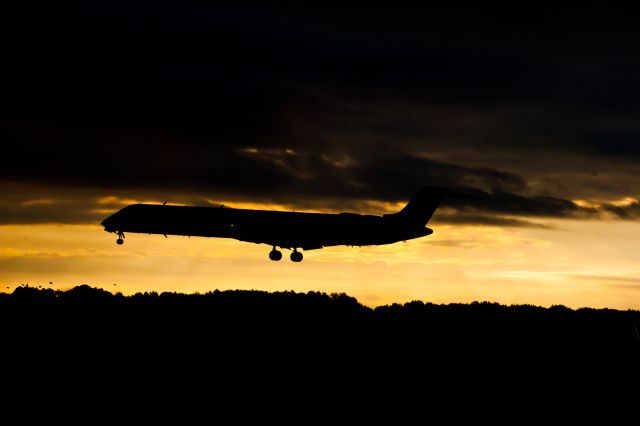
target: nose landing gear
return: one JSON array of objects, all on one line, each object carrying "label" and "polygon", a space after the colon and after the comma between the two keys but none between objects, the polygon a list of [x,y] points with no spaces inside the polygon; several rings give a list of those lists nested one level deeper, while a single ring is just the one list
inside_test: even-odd
[{"label": "nose landing gear", "polygon": [[124,239],[125,237],[124,232],[120,231],[117,232],[118,238],[116,241],[116,242],[118,245],[122,245],[124,243]]}]

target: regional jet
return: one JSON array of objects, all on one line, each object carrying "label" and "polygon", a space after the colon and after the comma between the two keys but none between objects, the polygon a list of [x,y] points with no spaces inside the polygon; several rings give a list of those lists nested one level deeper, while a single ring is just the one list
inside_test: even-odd
[{"label": "regional jet", "polygon": [[380,216],[345,213],[334,214],[240,209],[225,207],[207,207],[136,204],[127,206],[105,219],[101,224],[105,231],[118,234],[117,244],[123,244],[126,232],[171,235],[228,238],[272,246],[269,257],[272,261],[281,261],[282,255],[278,248],[292,250],[290,258],[294,262],[301,262],[304,256],[298,249],[307,251],[337,245],[357,246],[389,244],[430,235],[434,232],[426,225],[443,199],[447,197],[467,197],[446,189],[426,186],[421,188],[417,195],[399,212]]}]

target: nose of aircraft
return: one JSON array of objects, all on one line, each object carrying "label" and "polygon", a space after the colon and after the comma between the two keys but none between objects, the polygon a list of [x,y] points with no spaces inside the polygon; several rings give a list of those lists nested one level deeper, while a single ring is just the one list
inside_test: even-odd
[{"label": "nose of aircraft", "polygon": [[101,224],[105,229],[105,230],[109,232],[113,232],[114,231],[113,227],[114,223],[114,215],[111,215],[102,221]]}]

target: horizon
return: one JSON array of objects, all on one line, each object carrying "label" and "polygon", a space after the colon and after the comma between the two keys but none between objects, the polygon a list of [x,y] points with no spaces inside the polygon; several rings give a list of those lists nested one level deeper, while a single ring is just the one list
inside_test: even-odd
[{"label": "horizon", "polygon": [[574,311],[587,310],[628,312],[633,313],[640,313],[640,310],[632,309],[595,308],[589,307],[572,308],[561,304],[557,305],[545,306],[526,304],[501,304],[497,302],[485,300],[477,300],[465,303],[456,302],[446,303],[434,303],[430,301],[418,300],[413,300],[402,303],[392,303],[374,306],[370,306],[362,303],[356,298],[346,293],[329,293],[310,290],[306,292],[300,292],[292,290],[282,290],[270,291],[255,289],[233,289],[221,290],[217,289],[204,292],[197,292],[188,293],[172,291],[157,292],[153,291],[138,292],[127,294],[120,291],[112,291],[106,288],[96,287],[83,283],[67,288],[56,288],[40,286],[36,287],[25,283],[14,288],[12,292],[0,291],[0,293],[10,296],[15,295],[18,289],[29,289],[39,292],[44,292],[51,291],[55,293],[66,293],[85,288],[94,291],[105,292],[114,297],[133,298],[137,296],[152,296],[159,297],[164,295],[185,296],[208,296],[226,293],[241,293],[246,294],[257,293],[275,296],[294,294],[300,296],[318,295],[332,299],[344,297],[351,299],[360,306],[373,310],[380,308],[387,308],[396,306],[405,307],[416,303],[427,306],[429,305],[445,307],[463,305],[461,306],[482,305],[497,305],[504,308],[508,308],[529,307],[548,310],[558,308]]}]

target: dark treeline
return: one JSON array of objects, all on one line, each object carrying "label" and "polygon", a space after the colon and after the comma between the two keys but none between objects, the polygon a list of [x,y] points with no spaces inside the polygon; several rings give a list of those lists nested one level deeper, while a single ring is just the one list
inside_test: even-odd
[{"label": "dark treeline", "polygon": [[215,291],[202,294],[164,293],[139,293],[128,296],[82,285],[67,291],[20,286],[10,294],[0,294],[0,306],[3,323],[18,334],[28,331],[34,334],[50,331],[60,338],[76,338],[82,332],[82,338],[89,340],[93,338],[152,339],[161,336],[165,340],[200,336],[215,340],[229,339],[244,342],[249,338],[259,341],[270,339],[288,344],[321,342],[326,345],[336,343],[353,347],[421,349],[439,344],[491,348],[507,346],[528,347],[590,347],[599,349],[622,350],[637,348],[640,343],[640,311],[584,308],[575,310],[562,306],[546,308],[528,305],[503,306],[497,303],[481,302],[441,305],[417,301],[372,309],[361,304],[354,298],[344,294],[247,291],[241,290]]},{"label": "dark treeline", "polygon": [[57,385],[71,382],[79,395],[86,389],[103,394],[106,384],[134,399],[142,395],[221,394],[232,400],[278,398],[275,389],[284,389],[287,398],[312,401],[307,395],[350,401],[356,391],[371,398],[392,398],[398,391],[419,388],[419,396],[431,391],[445,396],[493,399],[486,386],[498,386],[501,395],[518,399],[518,393],[540,388],[562,400],[570,387],[575,393],[594,380],[626,380],[628,373],[636,371],[640,353],[640,339],[635,328],[640,327],[640,312],[605,309],[571,309],[561,306],[546,308],[526,305],[506,306],[489,302],[441,305],[419,302],[369,308],[346,294],[246,291],[236,290],[208,292],[204,294],[142,293],[126,296],[83,285],[66,291],[21,286],[9,294],[0,294],[1,345],[4,372],[18,378],[12,383],[25,392],[33,392],[33,382],[55,394]]}]

